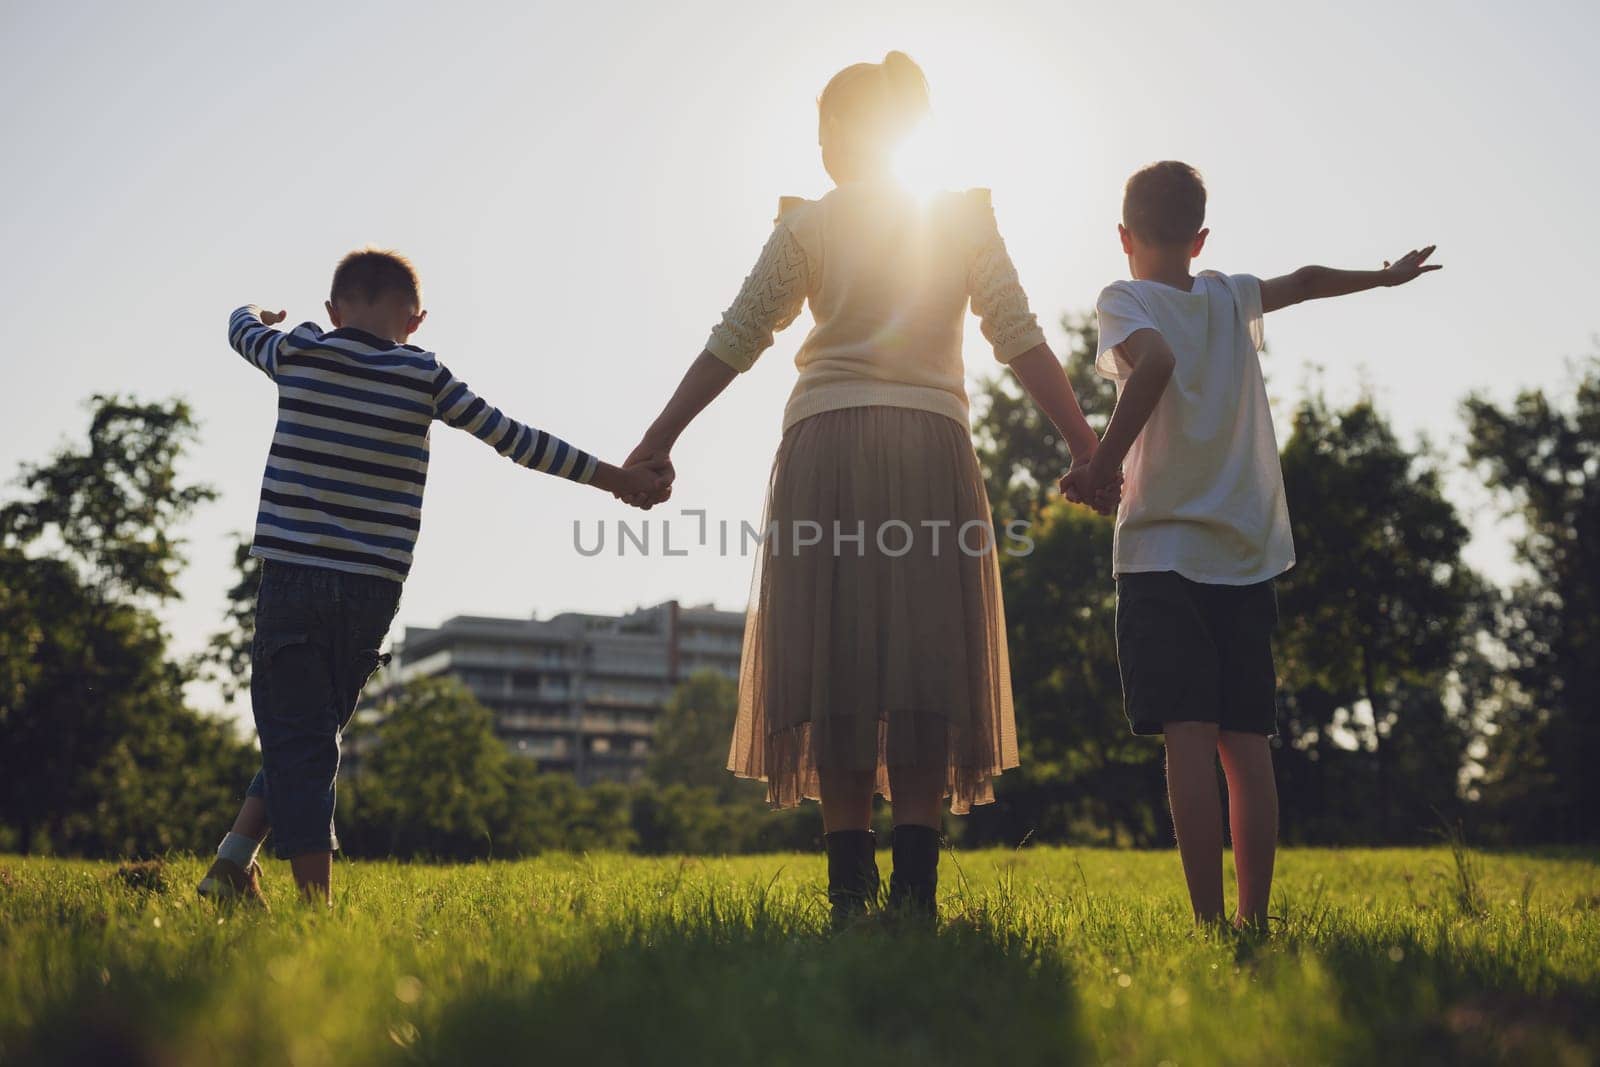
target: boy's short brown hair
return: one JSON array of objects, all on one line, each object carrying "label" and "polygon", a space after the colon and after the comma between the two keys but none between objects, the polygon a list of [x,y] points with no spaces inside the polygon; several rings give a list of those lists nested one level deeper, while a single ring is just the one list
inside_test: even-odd
[{"label": "boy's short brown hair", "polygon": [[369,248],[351,252],[342,259],[333,276],[330,298],[336,303],[342,301],[375,302],[387,296],[395,296],[409,299],[415,307],[420,308],[420,283],[414,267],[404,256],[395,251]]},{"label": "boy's short brown hair", "polygon": [[1123,225],[1137,237],[1153,244],[1166,246],[1183,244],[1191,240],[1203,226],[1205,218],[1206,190],[1200,174],[1190,165],[1177,161],[1163,161],[1148,165],[1135,173],[1126,183],[1123,205]]}]

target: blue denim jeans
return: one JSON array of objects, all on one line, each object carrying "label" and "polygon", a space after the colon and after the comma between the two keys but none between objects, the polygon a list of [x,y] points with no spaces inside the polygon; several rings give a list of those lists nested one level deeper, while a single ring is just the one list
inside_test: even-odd
[{"label": "blue denim jeans", "polygon": [[394,580],[282,562],[266,561],[258,596],[252,654],[251,702],[262,753],[262,765],[246,794],[265,798],[275,852],[281,858],[338,849],[334,820],[341,737],[367,680],[389,658],[378,651],[397,611],[402,585]]}]

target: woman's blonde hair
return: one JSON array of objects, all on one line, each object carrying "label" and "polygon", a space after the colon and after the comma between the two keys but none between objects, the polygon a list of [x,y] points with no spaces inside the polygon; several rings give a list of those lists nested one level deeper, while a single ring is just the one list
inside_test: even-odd
[{"label": "woman's blonde hair", "polygon": [[828,83],[818,100],[820,122],[825,128],[831,125],[856,147],[887,152],[906,136],[930,110],[927,80],[918,64],[902,51],[891,51],[878,63],[858,63],[840,70]]}]

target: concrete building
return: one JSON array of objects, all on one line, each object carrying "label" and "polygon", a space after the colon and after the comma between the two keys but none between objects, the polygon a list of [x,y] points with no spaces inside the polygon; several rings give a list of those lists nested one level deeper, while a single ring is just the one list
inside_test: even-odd
[{"label": "concrete building", "polygon": [[620,616],[563,613],[546,620],[458,616],[432,628],[408,627],[395,647],[393,661],[370,691],[370,706],[379,704],[389,689],[416,678],[449,675],[460,679],[495,715],[497,732],[513,753],[536,760],[542,769],[573,773],[581,783],[631,780],[641,774],[648,758],[656,720],[678,682],[704,668],[737,678],[745,614],[670,601]]}]

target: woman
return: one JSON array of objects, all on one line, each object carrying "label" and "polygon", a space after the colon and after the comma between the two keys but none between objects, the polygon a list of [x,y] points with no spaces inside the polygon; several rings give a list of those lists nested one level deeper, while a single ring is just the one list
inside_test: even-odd
[{"label": "woman", "polygon": [[998,360],[1009,365],[1068,442],[1076,465],[1088,462],[1097,442],[1026,301],[983,189],[919,200],[894,182],[892,153],[929,109],[923,72],[906,54],[891,51],[882,62],[851,65],[831,79],[819,100],[819,138],[825,168],[837,186],[818,201],[783,198],[772,235],[738,296],[634,454],[668,453],[688,424],[810,304],[816,323],[795,358],[800,374],[784,413],[784,432],[770,479],[765,544],[757,564],[741,662],[740,703],[728,767],[739,776],[767,780],[769,802],[783,808],[813,797],[822,802],[834,923],[843,925],[875,904],[879,885],[870,817],[875,793],[894,805],[890,907],[934,921],[942,798],[955,814],[993,800],[992,778],[1018,762],[1000,587],[988,501],[970,437],[961,350],[964,313],[969,299]]}]

